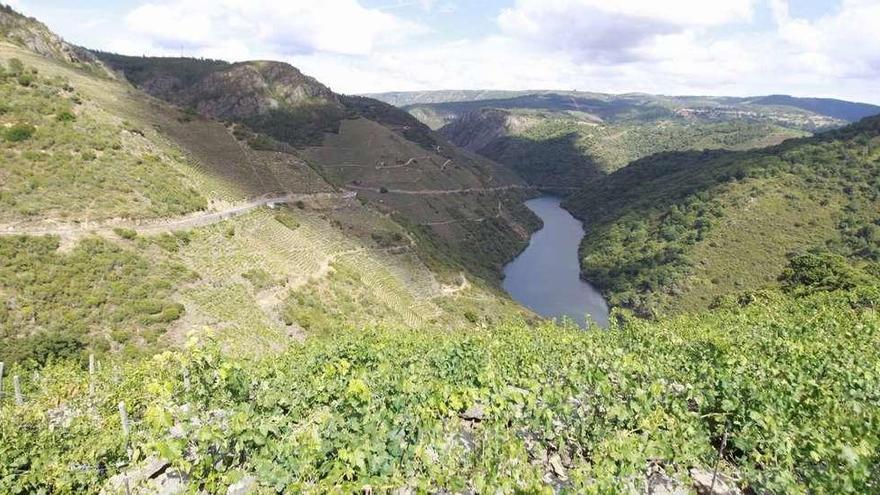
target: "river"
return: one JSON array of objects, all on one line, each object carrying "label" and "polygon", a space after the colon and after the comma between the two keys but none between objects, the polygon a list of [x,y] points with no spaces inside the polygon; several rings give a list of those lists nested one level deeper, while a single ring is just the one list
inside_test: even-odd
[{"label": "river", "polygon": [[584,235],[583,225],[560,206],[561,198],[546,196],[527,201],[525,205],[543,220],[544,227],[532,235],[529,246],[514,260],[505,266],[503,287],[514,299],[542,316],[560,319],[567,317],[578,323],[581,327],[586,327],[586,314],[601,327],[608,327],[608,307],[602,295],[594,288],[580,278],[578,247]]}]

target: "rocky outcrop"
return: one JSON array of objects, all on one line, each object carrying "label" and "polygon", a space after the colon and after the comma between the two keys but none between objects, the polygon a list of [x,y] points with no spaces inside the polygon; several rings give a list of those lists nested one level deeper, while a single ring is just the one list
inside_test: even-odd
[{"label": "rocky outcrop", "polygon": [[485,108],[464,115],[440,129],[440,133],[453,143],[470,151],[479,152],[489,146],[498,139],[517,133],[540,121],[540,119],[526,115],[518,115],[505,110]]},{"label": "rocky outcrop", "polygon": [[323,106],[342,107],[339,99],[330,89],[288,64],[280,62],[255,61],[233,64],[213,70],[194,78],[187,78],[172,72],[163,72],[159,67],[145,80],[137,82],[139,87],[150,94],[185,108],[192,108],[202,115],[222,120],[239,121],[265,115],[274,110],[290,110],[302,106]]},{"label": "rocky outcrop", "polygon": [[112,73],[89,51],[80,47],[70,44],[49,30],[47,26],[33,18],[27,17],[17,12],[10,7],[0,5],[0,37],[30,50],[45,57],[72,64],[91,70],[107,77],[113,77]]}]

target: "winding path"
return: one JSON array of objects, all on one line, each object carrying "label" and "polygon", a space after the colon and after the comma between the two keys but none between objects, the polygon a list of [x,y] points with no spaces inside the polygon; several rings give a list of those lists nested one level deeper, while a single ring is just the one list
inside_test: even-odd
[{"label": "winding path", "polygon": [[449,189],[440,190],[434,189],[408,190],[370,187],[349,184],[345,186],[348,190],[367,191],[375,193],[387,193],[407,195],[444,195],[459,194],[477,192],[495,192],[516,189],[534,189],[534,187],[528,185],[514,184],[502,186],[478,188],[471,188]]},{"label": "winding path", "polygon": [[322,199],[350,199],[356,197],[356,192],[352,191],[338,192],[289,194],[279,196],[261,197],[220,211],[204,212],[171,219],[149,220],[135,221],[131,220],[112,222],[103,222],[61,225],[53,227],[22,227],[14,226],[0,227],[0,235],[10,236],[15,235],[47,235],[74,236],[87,233],[108,232],[118,228],[130,229],[143,234],[147,234],[168,231],[184,230],[216,223],[239,216],[254,209],[271,204]]}]

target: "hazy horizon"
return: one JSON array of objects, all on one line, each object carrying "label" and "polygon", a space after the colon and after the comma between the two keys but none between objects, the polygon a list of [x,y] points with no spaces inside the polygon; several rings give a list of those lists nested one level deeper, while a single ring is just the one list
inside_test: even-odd
[{"label": "hazy horizon", "polygon": [[610,3],[597,0],[491,0],[474,5],[445,0],[328,0],[320,2],[169,0],[85,0],[72,7],[64,0],[13,0],[6,3],[43,21],[68,40],[85,47],[131,55],[203,57],[233,61],[268,59],[288,62],[340,92],[355,94],[397,91],[460,90],[563,90],[620,94],[643,93],[671,95],[746,96],[781,94],[803,97],[834,98],[880,104],[876,88],[880,73],[880,3],[872,0],[723,0],[718,2],[629,0]]}]

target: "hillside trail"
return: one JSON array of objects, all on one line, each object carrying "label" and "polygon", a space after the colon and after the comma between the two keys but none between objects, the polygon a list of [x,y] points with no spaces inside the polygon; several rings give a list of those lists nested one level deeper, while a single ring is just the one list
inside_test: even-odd
[{"label": "hillside trail", "polygon": [[367,191],[377,193],[387,193],[409,195],[444,195],[459,194],[477,192],[495,192],[516,189],[534,189],[534,186],[518,184],[514,184],[502,186],[475,188],[443,189],[430,189],[408,190],[362,186],[349,184],[344,187],[350,190]]},{"label": "hillside trail", "polygon": [[197,227],[206,226],[239,216],[257,208],[268,205],[320,199],[350,199],[356,197],[356,192],[352,191],[339,192],[301,193],[272,196],[264,196],[218,211],[203,212],[176,218],[169,218],[157,220],[127,220],[61,225],[50,227],[0,226],[0,236],[29,235],[33,236],[44,235],[57,235],[63,237],[74,237],[85,234],[96,233],[107,233],[119,228],[129,229],[141,234],[153,234],[168,231],[186,230]]}]

